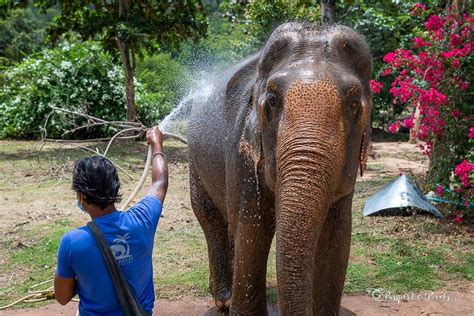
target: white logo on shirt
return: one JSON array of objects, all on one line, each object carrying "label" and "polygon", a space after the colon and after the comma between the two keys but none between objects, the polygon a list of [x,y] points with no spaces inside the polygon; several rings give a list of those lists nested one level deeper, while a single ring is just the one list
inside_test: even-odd
[{"label": "white logo on shirt", "polygon": [[129,263],[133,261],[133,257],[130,253],[130,247],[127,241],[128,237],[129,239],[129,235],[128,233],[123,236],[117,235],[115,240],[113,240],[113,245],[110,246],[110,248],[115,257],[115,258],[120,265],[124,264]]}]

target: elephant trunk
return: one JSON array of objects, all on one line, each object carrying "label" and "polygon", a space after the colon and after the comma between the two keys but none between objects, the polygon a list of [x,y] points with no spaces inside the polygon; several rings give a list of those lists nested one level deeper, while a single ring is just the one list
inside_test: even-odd
[{"label": "elephant trunk", "polygon": [[335,134],[328,135],[327,129],[319,128],[312,126],[300,126],[296,132],[282,132],[280,142],[277,146],[277,162],[276,221],[277,281],[282,315],[311,315],[313,311],[313,275],[317,244],[330,204],[337,177],[337,162]]}]

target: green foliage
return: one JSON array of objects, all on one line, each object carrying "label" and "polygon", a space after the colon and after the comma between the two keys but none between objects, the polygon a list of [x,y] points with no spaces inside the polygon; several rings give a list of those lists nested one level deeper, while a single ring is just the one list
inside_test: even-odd
[{"label": "green foliage", "polygon": [[392,51],[399,47],[400,43],[406,41],[406,37],[411,34],[413,29],[420,25],[420,20],[410,15],[413,6],[417,1],[405,1],[401,2],[387,1],[364,1],[357,0],[353,1],[342,1],[338,3],[337,12],[339,17],[338,22],[352,27],[364,36],[368,43],[373,55],[377,59],[381,59],[387,52]]},{"label": "green foliage", "polygon": [[188,38],[196,40],[206,32],[207,23],[204,13],[202,4],[200,0],[181,1],[151,1],[147,0],[129,1],[118,0],[106,1],[94,0],[90,1],[58,0],[54,1],[44,0],[35,0],[34,3],[43,8],[58,4],[62,12],[48,31],[52,39],[58,39],[60,35],[73,31],[78,33],[85,39],[99,39],[107,50],[113,52],[117,52],[117,40],[124,40],[133,52],[141,54],[141,47],[153,53],[159,47],[153,43],[170,47],[177,47],[183,39]]},{"label": "green foliage", "polygon": [[[64,42],[54,49],[46,49],[34,56],[9,69],[5,73],[5,78],[0,95],[0,111],[3,115],[0,119],[0,137],[39,138],[48,115],[51,111],[50,106],[79,111],[98,117],[111,120],[120,120],[124,118],[123,75],[119,67],[113,64],[110,58],[97,43],[89,42],[82,44],[71,44]],[[81,125],[85,123],[83,119],[73,118],[58,114],[54,114],[49,119],[46,130],[49,137],[59,137],[68,129],[73,128],[75,123]],[[106,131],[102,129],[88,132],[101,134]]]},{"label": "green foliage", "polygon": [[293,1],[291,0],[280,0],[274,1],[256,0],[249,3],[246,14],[247,19],[251,21],[249,29],[256,38],[263,41],[267,39],[270,34],[279,24],[290,21],[297,21],[316,22],[320,21],[320,9],[318,1],[300,0]]},{"label": "green foliage", "polygon": [[182,45],[180,51],[175,51],[174,54],[181,63],[194,70],[210,72],[221,69],[229,64],[238,60],[255,51],[259,45],[247,30],[245,25],[238,23],[232,23],[224,20],[217,15],[210,16],[208,31],[208,35],[196,43],[189,41]]},{"label": "green foliage", "polygon": [[0,67],[12,64],[14,61],[19,61],[26,56],[34,52],[40,51],[45,44],[44,39],[47,27],[57,13],[56,9],[49,9],[44,14],[40,14],[36,8],[28,8],[26,9],[16,9],[11,11],[5,19],[0,20]]},{"label": "green foliage", "polygon": [[232,1],[226,0],[221,5],[221,9],[226,11],[226,15],[232,20],[243,23],[248,34],[255,38],[257,42],[261,43],[267,39],[269,35],[279,24],[290,21],[295,21],[318,22],[320,19],[320,8],[317,1],[301,0],[282,0],[270,1],[266,0],[244,1]]},{"label": "green foliage", "polygon": [[147,57],[137,65],[137,79],[140,84],[139,93],[137,96],[137,110],[140,121],[147,126],[152,126],[157,124],[159,120],[163,119],[176,105],[188,89],[190,82],[190,75],[184,66],[174,59],[172,59],[171,55],[166,53],[159,54]]}]

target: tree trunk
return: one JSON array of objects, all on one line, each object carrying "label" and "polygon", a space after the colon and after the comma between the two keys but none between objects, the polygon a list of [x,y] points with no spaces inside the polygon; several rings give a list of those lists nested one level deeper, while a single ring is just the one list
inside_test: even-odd
[{"label": "tree trunk", "polygon": [[131,66],[132,74],[136,73],[135,72],[136,66],[136,51],[135,46],[132,45],[131,48]]},{"label": "tree trunk", "polygon": [[127,114],[127,121],[132,122],[136,120],[135,94],[134,93],[134,78],[131,64],[130,55],[130,51],[128,45],[124,39],[118,37],[117,41],[120,53],[122,64],[124,69],[125,77],[126,98]]},{"label": "tree trunk", "polygon": [[413,120],[413,126],[410,130],[409,144],[410,143],[415,144],[418,142],[418,138],[420,127],[420,113],[419,104],[417,103],[414,113]]},{"label": "tree trunk", "polygon": [[336,0],[322,0],[320,1],[321,7],[321,12],[322,10],[321,17],[321,23],[324,24],[330,25],[335,23],[336,4]]}]

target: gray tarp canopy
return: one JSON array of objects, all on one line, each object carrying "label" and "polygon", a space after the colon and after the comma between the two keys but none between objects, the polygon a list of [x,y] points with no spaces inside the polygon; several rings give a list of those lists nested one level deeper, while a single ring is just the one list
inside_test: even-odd
[{"label": "gray tarp canopy", "polygon": [[417,187],[404,175],[388,184],[381,190],[367,200],[363,213],[364,216],[383,215],[402,215],[408,213],[408,208],[415,208],[432,214],[443,219],[443,215],[431,204]]}]

